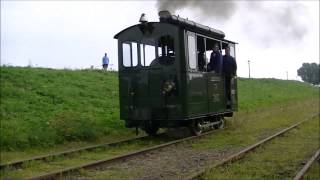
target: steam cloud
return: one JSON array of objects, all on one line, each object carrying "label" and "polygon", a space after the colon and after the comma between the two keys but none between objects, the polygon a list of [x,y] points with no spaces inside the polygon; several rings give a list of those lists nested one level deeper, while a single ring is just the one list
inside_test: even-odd
[{"label": "steam cloud", "polygon": [[275,6],[271,6],[275,2],[250,2],[227,0],[228,1],[214,0],[158,0],[157,3],[158,10],[168,10],[174,14],[176,10],[186,8],[193,10],[200,14],[200,18],[204,20],[215,20],[226,21],[231,19],[237,12],[241,8],[245,8],[247,12],[245,16],[241,17],[240,27],[247,36],[249,36],[248,38],[255,41],[264,47],[270,47],[274,42],[291,43],[296,43],[303,39],[307,32],[308,31],[305,20],[300,17],[305,17],[306,13],[305,7],[295,2],[283,2],[279,3]]}]

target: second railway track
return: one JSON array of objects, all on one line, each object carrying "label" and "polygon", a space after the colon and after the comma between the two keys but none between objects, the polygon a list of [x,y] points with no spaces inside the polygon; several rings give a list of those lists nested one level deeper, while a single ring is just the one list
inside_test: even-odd
[{"label": "second railway track", "polygon": [[318,149],[314,154],[303,167],[296,175],[294,179],[295,180],[299,180],[303,179],[304,175],[305,175],[312,165],[318,158],[319,161],[320,153],[320,149]]},{"label": "second railway track", "polygon": [[[204,174],[212,169],[231,163],[235,162],[243,158],[247,154],[253,151],[259,147],[282,135],[283,135],[293,129],[296,128],[307,121],[317,116],[319,116],[319,114],[318,114],[309,118],[294,124],[293,125],[282,130],[258,142],[252,145],[245,148],[239,152],[236,153],[223,159],[217,163],[204,169],[200,171],[195,173],[187,178],[186,179],[190,180],[199,179],[203,179],[202,177]],[[317,150],[316,152],[308,162],[299,172],[294,179],[295,180],[300,180],[314,161],[319,157],[319,152],[320,150]]]},{"label": "second railway track", "polygon": [[[147,135],[142,135],[132,138],[127,138],[119,141],[115,141],[107,143],[100,144],[73,149],[65,151],[58,152],[41,155],[28,158],[20,160],[17,160],[0,164],[0,169],[9,168],[18,168],[24,164],[27,163],[34,161],[43,161],[49,159],[53,159],[57,157],[64,156],[68,156],[77,153],[85,151],[92,151],[96,149],[103,148],[111,147],[123,144],[128,143],[139,140],[143,140],[151,137]],[[164,133],[160,133],[159,136],[166,134]]]},{"label": "second railway track", "polygon": [[67,156],[72,154],[77,153],[84,151],[91,151],[100,148],[115,146],[120,144],[132,142],[133,141],[145,139],[149,137],[150,136],[144,135],[143,136],[133,137],[135,138],[122,139],[124,140],[114,142],[106,143],[78,148],[70,150],[53,153],[37,156],[20,160],[18,160],[1,164],[0,165],[0,169],[6,168],[7,167],[16,168],[21,166],[22,164],[32,162],[30,161],[34,161],[50,159],[62,156]]}]

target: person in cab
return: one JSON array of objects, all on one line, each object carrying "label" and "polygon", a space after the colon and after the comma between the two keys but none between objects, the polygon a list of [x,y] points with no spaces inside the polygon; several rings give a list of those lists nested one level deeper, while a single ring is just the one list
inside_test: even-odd
[{"label": "person in cab", "polygon": [[198,65],[199,71],[205,71],[206,58],[204,50],[200,50],[200,52],[198,52]]},{"label": "person in cab", "polygon": [[212,52],[210,57],[210,61],[208,65],[209,67],[208,66],[208,71],[213,71],[219,74],[223,73],[222,72],[222,68],[223,64],[222,60],[222,56],[219,50],[219,45],[217,44],[215,44]]},{"label": "person in cab", "polygon": [[236,75],[237,65],[235,59],[230,54],[230,46],[227,46],[225,50],[225,54],[223,57],[223,73],[225,77],[226,94],[227,96],[228,101],[227,105],[231,106],[230,105],[231,101],[231,89],[230,85],[231,83],[231,79]]}]

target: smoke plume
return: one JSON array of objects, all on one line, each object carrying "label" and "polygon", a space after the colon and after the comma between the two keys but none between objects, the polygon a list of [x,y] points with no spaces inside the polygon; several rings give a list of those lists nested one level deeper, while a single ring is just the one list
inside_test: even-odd
[{"label": "smoke plume", "polygon": [[[274,42],[291,43],[296,43],[303,39],[307,32],[306,19],[300,17],[306,17],[306,8],[297,2],[285,2],[268,1],[264,2],[250,1],[240,1],[228,0],[224,1],[220,0],[158,0],[157,3],[158,10],[168,10],[173,14],[178,10],[186,8],[191,10],[200,15],[197,19],[201,19],[205,21],[224,21],[226,22],[235,16],[242,16],[236,18],[241,22],[237,24],[241,27],[235,27],[242,30],[244,35],[249,37],[249,39],[254,41],[265,47],[270,47]],[[240,9],[242,9],[241,14],[236,12]]]},{"label": "smoke plume", "polygon": [[180,9],[190,7],[188,8],[193,8],[199,11],[203,16],[204,17],[209,17],[208,15],[224,19],[229,18],[233,14],[237,4],[233,1],[232,0],[228,1],[206,0],[158,0],[157,3],[158,10],[168,10],[173,13],[177,10]]}]

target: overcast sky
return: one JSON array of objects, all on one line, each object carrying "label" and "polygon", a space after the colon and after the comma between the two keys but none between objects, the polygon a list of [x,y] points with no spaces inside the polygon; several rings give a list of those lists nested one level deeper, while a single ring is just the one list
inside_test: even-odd
[{"label": "overcast sky", "polygon": [[32,65],[38,67],[65,68],[88,68],[92,65],[97,68],[101,68],[101,59],[104,53],[108,53],[113,69],[117,69],[118,64],[117,41],[113,38],[115,34],[127,27],[138,23],[141,13],[145,13],[150,21],[158,21],[158,10],[162,8],[168,8],[176,14],[195,21],[224,31],[227,39],[238,42],[237,50],[238,75],[242,77],[248,77],[248,60],[251,60],[251,77],[260,77],[286,79],[286,71],[288,71],[289,79],[297,79],[297,69],[305,62],[319,62],[319,1],[232,1],[224,7],[225,11],[219,11],[222,9],[215,2],[207,1],[198,4],[194,1],[176,0],[172,6],[164,1],[109,1],[9,1],[1,1],[1,64],[20,66]]}]

